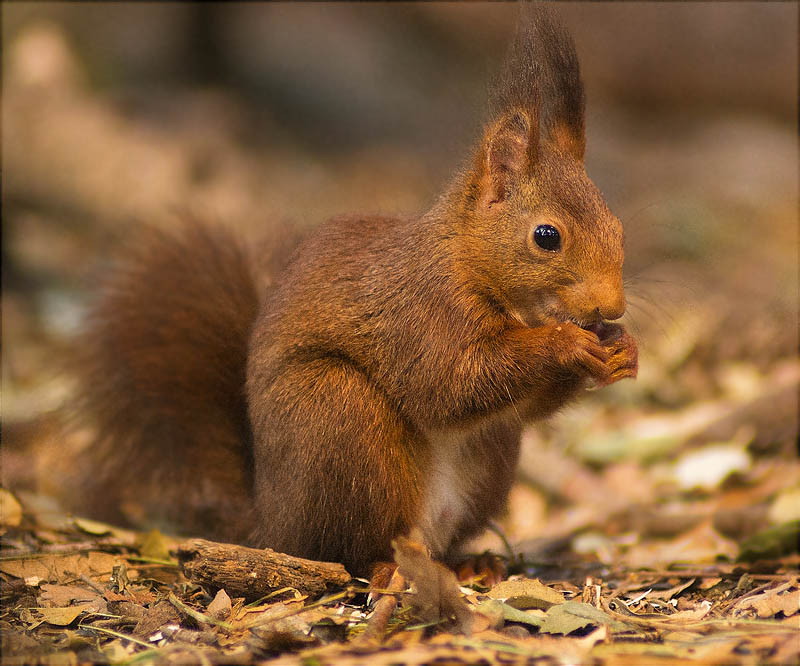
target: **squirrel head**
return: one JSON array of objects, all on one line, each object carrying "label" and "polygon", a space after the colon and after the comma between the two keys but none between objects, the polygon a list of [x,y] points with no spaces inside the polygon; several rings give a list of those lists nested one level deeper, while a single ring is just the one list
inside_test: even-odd
[{"label": "squirrel head", "polygon": [[623,232],[619,220],[611,213],[598,189],[587,176],[583,163],[585,149],[584,94],[574,47],[566,31],[554,22],[547,9],[536,7],[532,16],[521,25],[493,100],[497,109],[486,128],[469,172],[460,218],[466,227],[462,238],[476,266],[474,275],[485,293],[510,314],[528,326],[571,320],[584,327],[621,317],[626,309],[622,277],[623,255]]}]

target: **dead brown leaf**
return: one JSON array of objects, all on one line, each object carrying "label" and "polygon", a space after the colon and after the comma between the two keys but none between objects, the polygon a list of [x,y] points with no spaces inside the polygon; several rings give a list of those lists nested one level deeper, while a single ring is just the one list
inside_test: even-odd
[{"label": "dead brown leaf", "polygon": [[800,591],[797,580],[777,586],[777,587],[752,596],[747,597],[735,604],[732,610],[734,616],[749,615],[754,615],[759,618],[769,618],[774,617],[781,612],[786,618],[800,611]]},{"label": "dead brown leaf", "polygon": [[92,601],[98,598],[97,592],[88,588],[77,586],[68,586],[48,584],[43,584],[39,587],[42,591],[39,597],[39,602],[51,607],[64,606],[68,605],[74,601]]},{"label": "dead brown leaf", "polygon": [[212,617],[219,620],[225,620],[230,617],[232,609],[232,604],[230,598],[224,589],[219,589],[217,593],[207,609],[207,613]]},{"label": "dead brown leaf", "polygon": [[416,593],[406,596],[416,616],[423,622],[439,622],[440,620],[454,618],[459,632],[470,634],[473,620],[472,614],[462,596],[455,574],[440,563],[433,561],[422,544],[403,537],[399,537],[393,541],[394,554],[400,574],[414,586]]},{"label": "dead brown leaf", "polygon": [[22,507],[14,495],[4,488],[0,488],[0,525],[10,527],[18,526],[21,522],[22,518]]},{"label": "dead brown leaf", "polygon": [[94,603],[89,603],[72,606],[53,608],[36,608],[31,610],[34,614],[39,616],[42,621],[57,626],[66,626],[70,624],[80,615],[85,612],[98,612],[98,604]]},{"label": "dead brown leaf", "polygon": [[563,594],[543,584],[537,579],[524,579],[522,580],[513,580],[504,581],[494,586],[487,594],[490,598],[503,600],[511,606],[518,609],[535,609],[546,610],[554,605],[564,603],[565,600]]},{"label": "dead brown leaf", "polygon": [[25,579],[36,576],[43,580],[59,583],[65,583],[73,581],[83,575],[95,578],[110,575],[114,565],[122,563],[122,559],[118,556],[96,551],[92,551],[88,553],[72,554],[56,554],[40,556],[25,557],[0,561],[0,571],[16,577]]},{"label": "dead brown leaf", "polygon": [[660,565],[668,566],[675,563],[691,563],[714,562],[720,555],[734,560],[739,552],[738,544],[725,538],[714,529],[709,518],[689,531],[673,539],[665,540],[652,539],[634,546],[621,556],[627,566],[637,568],[654,567]]}]

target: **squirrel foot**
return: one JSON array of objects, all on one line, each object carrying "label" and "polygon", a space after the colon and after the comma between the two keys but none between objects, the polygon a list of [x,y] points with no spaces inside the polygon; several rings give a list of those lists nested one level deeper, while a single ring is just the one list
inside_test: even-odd
[{"label": "squirrel foot", "polygon": [[507,578],[507,571],[506,562],[500,557],[488,552],[479,555],[475,555],[463,560],[453,567],[460,583],[469,585],[475,583],[490,588]]}]

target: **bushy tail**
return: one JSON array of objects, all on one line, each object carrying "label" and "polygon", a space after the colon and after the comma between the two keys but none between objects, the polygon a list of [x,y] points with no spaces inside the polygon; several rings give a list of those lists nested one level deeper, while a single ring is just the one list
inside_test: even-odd
[{"label": "bushy tail", "polygon": [[187,221],[177,232],[148,230],[126,256],[105,285],[100,299],[88,318],[86,329],[75,355],[80,390],[73,424],[88,431],[88,441],[75,468],[74,486],[68,493],[73,509],[107,520],[224,540],[242,541],[248,532],[251,501],[250,431],[243,389],[249,333],[257,311],[259,295],[250,257],[229,233]]}]

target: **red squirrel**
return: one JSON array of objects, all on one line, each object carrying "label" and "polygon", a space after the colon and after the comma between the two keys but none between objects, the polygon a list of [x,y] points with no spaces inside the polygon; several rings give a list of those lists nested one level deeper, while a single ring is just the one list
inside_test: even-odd
[{"label": "red squirrel", "polygon": [[265,547],[308,558],[341,562],[353,574],[367,574],[373,564],[392,559],[391,540],[414,529],[436,557],[446,559],[502,510],[513,480],[523,424],[549,416],[591,384],[602,385],[637,375],[637,346],[621,325],[609,323],[624,314],[622,226],[584,170],[584,93],[573,41],[547,10],[538,7],[521,25],[491,98],[490,117],[470,161],[425,214],[407,219],[359,215],[335,218],[311,231],[292,252],[242,247],[229,233],[191,222],[174,233],[149,231],[107,283],[81,341],[79,423],[91,424],[95,436],[80,483],[82,502],[107,519],[169,526],[173,531]]}]

